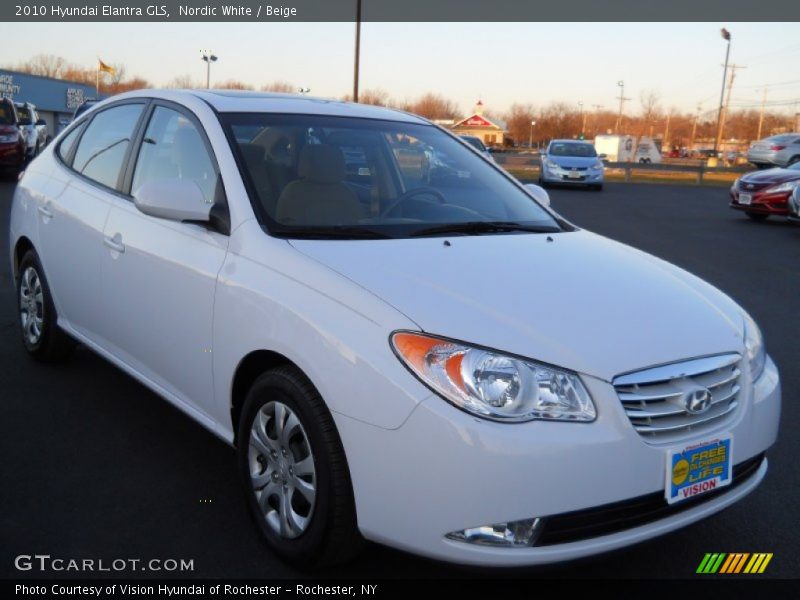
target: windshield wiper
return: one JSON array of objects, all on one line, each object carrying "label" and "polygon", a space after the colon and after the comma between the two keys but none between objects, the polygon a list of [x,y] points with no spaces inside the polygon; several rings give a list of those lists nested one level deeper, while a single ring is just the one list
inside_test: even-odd
[{"label": "windshield wiper", "polygon": [[458,233],[469,235],[477,235],[485,233],[510,232],[518,231],[522,232],[539,233],[556,233],[562,231],[560,227],[549,225],[527,225],[515,222],[497,221],[468,221],[470,222],[453,223],[421,229],[410,234],[413,237],[417,237],[432,236],[441,234]]},{"label": "windshield wiper", "polygon": [[291,238],[316,239],[389,239],[393,237],[382,232],[366,228],[351,226],[301,227],[273,228],[271,232],[277,236]]}]

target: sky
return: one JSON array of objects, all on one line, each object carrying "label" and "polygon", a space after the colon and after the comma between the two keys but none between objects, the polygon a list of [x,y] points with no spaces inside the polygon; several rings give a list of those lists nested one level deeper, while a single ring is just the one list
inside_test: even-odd
[{"label": "sky", "polygon": [[[768,107],[788,112],[800,111],[800,40],[797,23],[363,23],[362,28],[361,89],[382,88],[397,100],[412,99],[428,91],[446,95],[467,113],[479,98],[491,112],[504,113],[514,102],[541,106],[553,101],[582,102],[586,111],[597,105],[617,111],[618,81],[625,81],[626,112],[640,112],[642,91],[654,90],[660,95],[662,107],[692,112],[714,110],[719,101],[725,46],[719,32],[723,26],[732,31],[731,62],[748,67],[736,71],[731,103],[735,107],[760,105],[763,87],[768,83]],[[352,90],[355,24],[349,23],[21,23],[5,28],[0,54],[0,66],[11,66],[38,53],[55,54],[88,68],[100,57],[106,63],[124,63],[129,75],[139,75],[160,86],[177,76],[189,75],[198,82],[205,81],[205,65],[200,58],[200,48],[211,49],[220,59],[212,67],[212,81],[240,80],[257,87],[280,79],[310,89],[313,96],[340,97]]]}]

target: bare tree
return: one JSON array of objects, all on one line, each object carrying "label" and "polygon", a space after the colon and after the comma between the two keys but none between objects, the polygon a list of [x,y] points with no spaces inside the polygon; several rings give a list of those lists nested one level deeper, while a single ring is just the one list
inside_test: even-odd
[{"label": "bare tree", "polygon": [[185,75],[178,76],[174,78],[165,84],[165,88],[180,89],[195,89],[201,87],[189,74],[183,74]]},{"label": "bare tree", "polygon": [[641,131],[640,135],[645,135],[649,126],[657,119],[660,113],[660,94],[655,90],[643,90],[640,95],[640,102],[642,110],[641,117]]},{"label": "bare tree", "polygon": [[50,54],[39,54],[26,61],[21,63],[17,66],[17,70],[23,72],[47,77],[58,78],[62,77],[63,73],[67,68],[67,61],[62,57]]},{"label": "bare tree", "polygon": [[299,88],[291,83],[284,81],[275,81],[261,87],[261,91],[273,92],[280,93],[297,93]]},{"label": "bare tree", "polygon": [[364,90],[359,93],[359,103],[380,106],[389,106],[390,104],[389,94],[385,90],[378,88],[373,89],[368,89]]},{"label": "bare tree", "polygon": [[532,134],[536,135],[538,140],[539,130],[531,128],[531,122],[536,120],[537,116],[533,105],[529,104],[519,104],[515,103],[511,107],[508,113],[504,115],[510,137],[517,143],[523,142],[527,143]]},{"label": "bare tree", "polygon": [[239,90],[251,90],[254,88],[252,86],[241,81],[232,79],[228,80],[214,84],[214,88],[220,89]]},{"label": "bare tree", "polygon": [[427,93],[411,104],[409,111],[429,119],[450,119],[455,117],[458,112],[458,110],[454,102],[440,95],[432,93]]}]

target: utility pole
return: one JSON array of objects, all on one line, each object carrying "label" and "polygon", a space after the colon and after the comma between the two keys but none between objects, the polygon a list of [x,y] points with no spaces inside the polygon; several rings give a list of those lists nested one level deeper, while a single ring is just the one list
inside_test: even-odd
[{"label": "utility pole", "polygon": [[623,103],[631,99],[624,97],[624,88],[625,86],[624,81],[620,80],[617,84],[620,88],[620,96],[618,97],[619,103],[619,109],[618,116],[615,129],[617,134],[619,134],[621,128],[623,108]]},{"label": "utility pole", "polygon": [[716,157],[718,150],[718,144],[721,137],[723,104],[723,100],[725,92],[725,88],[730,50],[731,36],[730,32],[726,29],[722,27],[721,34],[723,38],[727,42],[721,92],[718,112],[717,133],[715,141],[714,152]]},{"label": "utility pole", "polygon": [[696,136],[697,126],[702,107],[698,104],[696,114],[694,119],[691,137],[688,149],[687,148],[688,152],[692,152],[694,145]]},{"label": "utility pole", "polygon": [[668,150],[670,149],[669,144],[669,132],[671,116],[671,112],[668,112],[667,115],[665,130],[664,137],[662,143],[662,153],[663,151],[663,147],[666,146]]},{"label": "utility pole", "polygon": [[730,103],[732,88],[736,73],[736,70],[746,68],[745,66],[740,66],[735,64],[731,66],[730,78],[729,76],[727,95],[724,107],[720,114],[719,123],[719,127],[715,147],[715,152],[718,152],[723,138],[724,129]]},{"label": "utility pole", "polygon": [[756,140],[760,140],[761,138],[763,123],[764,116],[767,98],[768,91],[768,87],[764,87],[762,95],[762,100],[759,118],[758,129]]},{"label": "utility pole", "polygon": [[361,13],[362,9],[362,0],[356,0],[356,26],[355,47],[354,70],[353,102],[359,102],[359,74],[360,52]]}]

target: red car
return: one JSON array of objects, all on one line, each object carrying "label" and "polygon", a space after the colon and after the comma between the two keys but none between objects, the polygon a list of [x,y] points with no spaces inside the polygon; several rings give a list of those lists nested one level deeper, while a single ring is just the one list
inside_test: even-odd
[{"label": "red car", "polygon": [[26,145],[18,124],[19,119],[13,102],[3,97],[0,101],[0,169],[16,174],[24,167],[26,155]]},{"label": "red car", "polygon": [[730,207],[739,210],[745,211],[746,215],[755,220],[763,220],[771,215],[786,216],[790,213],[787,202],[794,189],[800,182],[800,161],[785,168],[776,168],[751,172],[736,180],[730,190],[731,200]]}]

